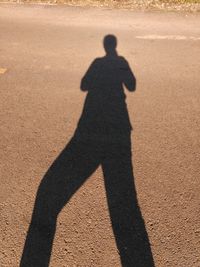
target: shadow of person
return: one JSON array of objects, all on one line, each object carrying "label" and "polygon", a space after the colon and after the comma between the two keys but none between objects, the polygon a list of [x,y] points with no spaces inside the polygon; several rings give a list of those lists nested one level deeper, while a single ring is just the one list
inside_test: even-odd
[{"label": "shadow of person", "polygon": [[135,78],[126,60],[117,54],[116,48],[117,44],[116,36],[108,35],[104,37],[104,46],[106,53],[104,57],[95,59],[82,79],[81,86],[81,91],[87,91],[87,95],[82,113],[73,137],[49,169],[42,180],[38,190],[32,217],[26,240],[20,265],[22,267],[47,267],[49,265],[57,218],[59,213],[72,196],[92,173],[101,165],[103,172],[108,205],[109,209],[112,226],[117,246],[121,261],[122,267],[153,267],[154,263],[144,222],[138,205],[136,192],[134,182],[132,162],[130,133],[132,129],[125,100],[124,86],[130,91],[135,91],[136,82]]}]

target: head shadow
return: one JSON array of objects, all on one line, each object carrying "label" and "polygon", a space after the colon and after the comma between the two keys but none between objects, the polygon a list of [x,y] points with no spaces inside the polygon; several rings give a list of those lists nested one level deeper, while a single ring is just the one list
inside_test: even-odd
[{"label": "head shadow", "polygon": [[122,267],[154,267],[154,263],[145,224],[138,204],[133,172],[131,145],[131,134],[132,128],[126,103],[126,99],[125,88],[131,92],[135,91],[136,85],[136,79],[126,59],[118,55],[116,48],[117,46],[117,38],[113,35],[108,35],[104,37],[103,44],[106,54],[102,57],[96,58],[92,63],[81,80],[80,90],[87,92],[83,109],[73,137],[47,171],[42,180],[38,189],[30,225],[28,231],[21,260],[20,267],[30,266],[48,267],[49,265],[53,241],[55,233],[58,214],[84,182],[92,175],[97,168],[101,165],[103,172],[106,193],[112,227]]},{"label": "head shadow", "polygon": [[103,40],[103,44],[105,51],[107,55],[116,53],[117,42],[117,38],[113,35],[109,34],[111,35],[106,35]]}]

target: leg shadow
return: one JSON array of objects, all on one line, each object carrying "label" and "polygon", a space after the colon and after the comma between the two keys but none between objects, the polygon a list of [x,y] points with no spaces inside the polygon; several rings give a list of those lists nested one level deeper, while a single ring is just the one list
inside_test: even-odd
[{"label": "leg shadow", "polygon": [[95,171],[99,164],[99,159],[94,147],[86,143],[78,141],[74,137],[62,152],[49,169],[42,180],[38,190],[33,212],[32,218],[28,232],[21,260],[20,267],[48,267],[49,265],[53,241],[55,233],[57,217],[63,207],[77,190],[91,174]]},{"label": "leg shadow", "polygon": [[55,233],[58,214],[72,196],[86,180],[97,168],[101,164],[103,169],[107,198],[112,226],[119,254],[121,259],[121,263],[123,267],[154,267],[154,264],[148,237],[138,203],[134,182],[131,151],[131,144],[130,137],[128,136],[113,141],[96,143],[84,142],[73,138],[70,142],[54,162],[47,172],[42,180],[38,190],[34,207],[32,218],[27,235],[21,260],[20,267],[49,267],[53,241]]},{"label": "leg shadow", "polygon": [[104,175],[107,198],[113,231],[115,236],[117,246],[121,261],[122,267],[154,267],[154,263],[149,241],[145,225],[137,200],[137,196],[135,188],[133,173],[131,151],[131,144],[129,136],[121,138],[119,142],[111,144],[107,148],[102,165]]}]

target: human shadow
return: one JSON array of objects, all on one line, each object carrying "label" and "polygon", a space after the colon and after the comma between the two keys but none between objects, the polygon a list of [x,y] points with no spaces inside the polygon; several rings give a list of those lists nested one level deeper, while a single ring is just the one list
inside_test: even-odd
[{"label": "human shadow", "polygon": [[73,137],[48,170],[42,180],[37,193],[32,218],[27,235],[21,260],[20,267],[48,267],[49,265],[57,218],[59,213],[72,196],[92,173],[101,165],[103,172],[106,192],[111,221],[117,247],[123,267],[153,267],[154,263],[144,221],[138,204],[136,191],[134,181],[131,148],[131,140],[130,135],[132,129],[125,99],[124,87],[133,92],[136,86],[136,80],[131,70],[127,61],[122,57],[118,55],[116,50],[117,40],[115,36],[111,35],[107,35],[104,39],[105,56],[95,59],[82,79],[81,86],[81,91],[87,91],[87,95],[82,113]]}]

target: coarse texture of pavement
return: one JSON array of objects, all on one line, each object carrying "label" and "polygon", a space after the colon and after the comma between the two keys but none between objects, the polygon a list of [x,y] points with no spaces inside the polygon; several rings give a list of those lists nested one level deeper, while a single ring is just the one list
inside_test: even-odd
[{"label": "coarse texture of pavement", "polygon": [[[56,158],[72,137],[82,112],[87,93],[80,90],[80,82],[88,67],[94,59],[104,55],[102,40],[106,34],[114,34],[118,40],[117,50],[128,62],[137,80],[136,92],[126,91],[126,99],[130,120],[133,127],[132,136],[133,169],[138,201],[147,231],[155,266],[160,267],[200,267],[200,259],[200,122],[200,14],[153,13],[91,8],[58,7],[44,5],[9,5],[1,4],[0,9],[0,72],[0,154],[1,158],[0,197],[0,267],[14,267],[19,265],[38,187],[43,176]],[[97,266],[116,267],[121,266],[119,253],[117,249],[108,210],[102,170],[100,165],[85,183],[77,191],[59,214],[51,258],[50,266],[57,267],[78,266],[82,267]],[[22,266],[43,267],[47,266],[30,264]],[[140,267],[139,261],[130,266]]]}]

